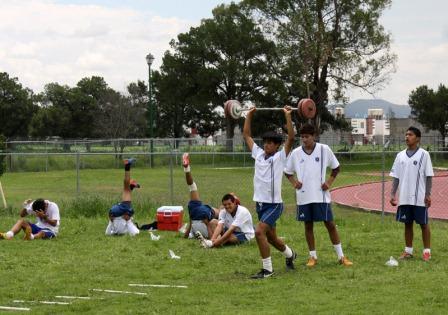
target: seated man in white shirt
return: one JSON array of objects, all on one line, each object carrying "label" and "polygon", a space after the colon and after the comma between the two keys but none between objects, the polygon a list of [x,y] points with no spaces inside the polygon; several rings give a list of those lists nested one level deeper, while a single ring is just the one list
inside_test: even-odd
[{"label": "seated man in white shirt", "polygon": [[59,229],[60,219],[59,209],[57,204],[48,200],[41,199],[37,199],[33,202],[31,199],[24,202],[20,215],[23,218],[30,214],[36,216],[37,220],[36,225],[24,219],[18,220],[16,224],[6,233],[0,233],[0,239],[11,239],[22,230],[25,232],[24,240],[43,239],[50,239],[56,237]]},{"label": "seated man in white shirt", "polygon": [[222,199],[222,204],[224,207],[219,214],[218,224],[214,231],[213,235],[210,240],[205,240],[201,234],[197,235],[201,242],[201,245],[206,248],[217,247],[224,245],[235,245],[245,243],[249,241],[255,237],[255,233],[251,214],[248,209],[239,204],[239,199],[233,194],[225,194]]}]

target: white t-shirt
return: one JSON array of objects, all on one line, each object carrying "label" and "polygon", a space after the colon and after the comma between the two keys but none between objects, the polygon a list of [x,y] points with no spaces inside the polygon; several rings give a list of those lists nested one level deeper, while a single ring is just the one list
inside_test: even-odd
[{"label": "white t-shirt", "polygon": [[408,156],[405,149],[398,153],[395,160],[390,173],[390,176],[399,179],[399,205],[406,205],[425,206],[424,200],[426,191],[426,177],[434,176],[430,155],[427,151],[419,147],[412,156]]},{"label": "white t-shirt", "polygon": [[[48,200],[45,200],[45,202],[48,206],[45,212],[49,220],[56,220],[57,222],[56,226],[53,226],[42,220],[38,217],[36,216],[37,221],[36,225],[40,228],[43,229],[47,229],[51,230],[56,236],[58,234],[60,221],[60,216],[59,209],[57,204]],[[35,212],[33,211],[32,206],[33,203],[31,203],[26,206],[26,210],[29,215],[34,215],[35,217]]]},{"label": "white t-shirt", "polygon": [[254,194],[253,199],[255,202],[270,203],[282,203],[281,189],[282,187],[283,171],[286,164],[287,157],[284,148],[266,159],[264,150],[254,143],[252,150],[252,157],[255,161],[254,188]]},{"label": "white t-shirt", "polygon": [[234,217],[224,209],[220,210],[218,222],[223,224],[225,228],[229,229],[231,225],[236,227],[235,232],[243,232],[248,240],[255,238],[255,233],[251,214],[248,209],[238,204],[236,212]]},{"label": "white t-shirt", "polygon": [[312,203],[331,203],[331,196],[329,190],[323,191],[321,185],[325,182],[326,176],[326,171],[327,167],[334,169],[338,167],[339,163],[336,157],[330,148],[326,144],[315,143],[314,150],[309,154],[305,152],[302,146],[294,149],[288,159],[284,172],[289,175],[296,173],[298,181],[302,183],[301,189],[296,189],[297,204],[302,205]]}]

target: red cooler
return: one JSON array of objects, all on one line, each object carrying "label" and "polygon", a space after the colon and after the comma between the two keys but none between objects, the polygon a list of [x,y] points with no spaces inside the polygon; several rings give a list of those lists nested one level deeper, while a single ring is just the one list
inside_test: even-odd
[{"label": "red cooler", "polygon": [[177,231],[181,228],[183,221],[183,206],[163,206],[157,209],[157,229],[160,230]]}]

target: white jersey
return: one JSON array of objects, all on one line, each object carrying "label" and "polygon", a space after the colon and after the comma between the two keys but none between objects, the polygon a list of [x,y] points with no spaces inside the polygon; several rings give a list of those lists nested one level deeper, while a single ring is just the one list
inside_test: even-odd
[{"label": "white jersey", "polygon": [[[48,200],[45,200],[46,205],[47,203],[47,208],[45,212],[48,218],[48,219],[57,221],[56,226],[53,226],[49,224],[45,221],[36,216],[37,222],[36,224],[39,228],[51,230],[55,235],[55,236],[58,234],[60,222],[60,216],[59,209],[57,204]],[[34,215],[35,217],[35,213],[32,208],[33,203],[31,203],[26,206],[26,210],[29,215]]]},{"label": "white jersey", "polygon": [[331,196],[329,190],[324,191],[321,186],[326,181],[326,171],[327,167],[334,169],[338,167],[339,163],[336,157],[330,148],[324,144],[316,143],[313,151],[309,154],[305,152],[302,146],[299,147],[293,150],[287,162],[284,172],[289,175],[296,173],[298,181],[302,183],[302,187],[300,189],[296,189],[296,198],[298,206],[311,203],[331,203]]},{"label": "white jersey", "polygon": [[238,204],[236,212],[234,217],[224,209],[220,210],[218,222],[223,223],[224,227],[228,229],[232,226],[236,227],[235,231],[244,233],[248,240],[255,238],[255,233],[251,214],[248,209]]},{"label": "white jersey", "polygon": [[417,148],[417,149],[412,156],[408,156],[406,150],[401,151],[397,155],[391,170],[390,176],[399,179],[399,205],[405,205],[426,206],[424,201],[426,190],[426,177],[430,177],[434,176],[430,155],[427,151],[421,148]]},{"label": "white jersey", "polygon": [[286,164],[287,157],[284,148],[273,155],[266,158],[264,150],[254,143],[252,150],[252,157],[255,161],[254,188],[254,194],[253,199],[255,202],[270,203],[282,203],[282,198],[281,194],[283,174],[283,170]]}]

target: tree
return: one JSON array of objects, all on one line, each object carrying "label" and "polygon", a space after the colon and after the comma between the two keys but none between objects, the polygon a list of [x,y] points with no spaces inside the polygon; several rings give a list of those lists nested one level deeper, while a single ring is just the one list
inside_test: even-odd
[{"label": "tree", "polygon": [[447,130],[448,118],[448,88],[444,85],[440,84],[437,91],[429,88],[426,85],[420,86],[411,92],[408,102],[411,108],[411,113],[416,119],[419,122],[427,128],[439,131],[445,144],[445,138],[448,134]]},{"label": "tree", "polygon": [[33,118],[31,132],[32,135],[41,137],[54,136],[59,136],[63,138],[85,138],[94,137],[95,133],[95,119],[100,114],[99,107],[99,101],[108,90],[107,84],[102,77],[94,77],[88,78],[83,78],[78,82],[76,87],[71,88],[67,86],[62,86],[57,83],[52,83],[45,85],[44,92],[39,95],[41,106],[39,111]]},{"label": "tree", "polygon": [[22,87],[17,78],[10,78],[8,74],[4,72],[0,72],[0,134],[3,134],[7,138],[21,137],[28,136],[28,131],[31,119],[34,113],[37,109],[37,107],[34,103],[33,96],[33,92],[29,89]]},{"label": "tree", "polygon": [[[250,100],[256,101],[258,105],[264,105],[263,100],[271,106],[284,104],[285,92],[280,89],[269,89],[270,86],[276,86],[274,79],[270,74],[270,67],[274,62],[275,46],[272,41],[265,38],[262,31],[251,18],[246,16],[239,6],[233,3],[229,5],[220,5],[213,10],[213,18],[202,20],[201,25],[190,29],[189,33],[180,34],[177,40],[171,43],[174,53],[166,53],[161,73],[166,79],[163,85],[158,86],[160,106],[166,106],[166,100],[176,94],[176,98],[171,100],[171,106],[187,107],[179,110],[178,114],[182,114],[184,121],[196,123],[207,120],[199,116],[190,117],[190,115],[210,115],[215,108],[223,106],[224,102],[230,99],[236,99],[242,102]],[[238,122],[232,119],[225,120],[227,138],[233,138],[234,129]],[[187,112],[190,107],[194,108],[192,113]]]},{"label": "tree", "polygon": [[332,125],[336,123],[333,116],[329,113],[326,107],[330,91],[335,100],[347,101],[344,92],[348,88],[359,88],[371,93],[382,87],[387,80],[389,75],[394,69],[396,57],[390,51],[390,36],[379,23],[379,18],[383,10],[390,5],[391,0],[298,0],[294,1],[284,0],[243,0],[243,6],[250,10],[253,18],[261,24],[268,35],[275,39],[279,50],[284,57],[284,62],[294,66],[290,68],[297,71],[296,75],[302,76],[307,83],[307,93],[298,96],[303,97],[309,95],[315,101],[318,108],[318,116],[322,121],[322,129],[326,128],[326,124]]},{"label": "tree", "polygon": [[[4,155],[0,155],[0,177],[2,176],[6,168],[5,161],[6,156]],[[0,153],[5,153],[6,151],[6,139],[1,133],[0,135]]]}]

